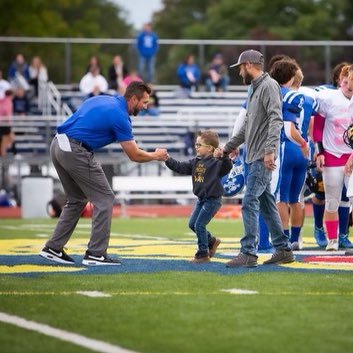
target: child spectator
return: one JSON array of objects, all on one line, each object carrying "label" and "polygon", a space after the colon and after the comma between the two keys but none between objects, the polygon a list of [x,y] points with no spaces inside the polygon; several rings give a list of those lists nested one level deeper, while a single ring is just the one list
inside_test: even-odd
[{"label": "child spectator", "polygon": [[192,231],[196,233],[198,240],[198,249],[193,260],[190,261],[193,263],[205,263],[210,261],[210,258],[214,256],[217,248],[220,244],[221,240],[213,236],[206,228],[207,224],[209,223],[220,208],[222,204],[222,197],[224,190],[221,181],[221,177],[229,173],[232,167],[232,161],[226,156],[220,158],[216,158],[212,155],[219,145],[219,135],[214,131],[210,130],[206,130],[198,134],[195,145],[197,156],[186,162],[181,162],[169,157],[166,162],[166,166],[177,173],[188,175],[192,175],[193,189],[193,193],[199,198],[189,221],[189,226]]},{"label": "child spectator", "polygon": [[24,89],[20,87],[15,90],[15,94],[13,100],[13,114],[16,115],[26,115],[28,114],[30,109],[30,105],[29,100]]}]

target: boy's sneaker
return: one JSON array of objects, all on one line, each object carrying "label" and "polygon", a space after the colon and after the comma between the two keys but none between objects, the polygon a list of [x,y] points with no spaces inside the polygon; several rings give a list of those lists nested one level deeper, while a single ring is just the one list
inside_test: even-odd
[{"label": "boy's sneaker", "polygon": [[192,263],[206,263],[210,261],[210,257],[208,252],[207,251],[203,252],[198,251],[195,255],[195,257],[191,260],[189,261]]},{"label": "boy's sneaker", "polygon": [[86,251],[86,253],[82,261],[82,264],[88,266],[92,266],[109,265],[118,266],[116,265],[121,265],[121,262],[119,260],[110,258],[111,257],[105,256],[95,256]]},{"label": "boy's sneaker", "polygon": [[220,245],[221,241],[219,238],[213,237],[210,239],[209,246],[209,256],[210,258],[214,256],[219,245]]},{"label": "boy's sneaker", "polygon": [[328,242],[328,243],[326,247],[326,251],[337,251],[339,247],[339,243],[337,239],[330,239]]},{"label": "boy's sneaker", "polygon": [[295,258],[293,252],[290,250],[276,249],[275,253],[272,256],[269,260],[264,261],[263,265],[274,264],[283,264],[290,263],[295,261]]},{"label": "boy's sneaker", "polygon": [[320,247],[325,247],[328,245],[328,241],[327,240],[325,231],[323,227],[321,228],[315,226],[314,232],[314,236],[317,243]]},{"label": "boy's sneaker", "polygon": [[69,256],[68,256],[64,250],[58,251],[46,246],[42,249],[42,250],[39,255],[47,259],[58,263],[65,264],[75,264],[74,260]]},{"label": "boy's sneaker", "polygon": [[352,243],[349,239],[349,234],[339,234],[339,248],[345,248],[343,249],[353,248],[353,244]]},{"label": "boy's sneaker", "polygon": [[240,252],[235,258],[230,261],[226,263],[226,267],[257,267],[258,263],[257,262],[257,258],[259,258],[255,255],[245,254]]}]

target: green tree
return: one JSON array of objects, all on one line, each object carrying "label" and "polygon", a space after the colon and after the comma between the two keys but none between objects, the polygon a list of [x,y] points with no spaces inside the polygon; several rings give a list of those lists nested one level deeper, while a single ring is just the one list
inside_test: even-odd
[{"label": "green tree", "polygon": [[[3,0],[0,3],[0,32],[2,36],[60,37],[117,38],[131,38],[133,30],[131,26],[124,20],[123,11],[119,6],[107,0],[34,0],[30,1],[22,0],[15,1]],[[41,56],[48,69],[50,78],[57,82],[64,82],[65,57],[63,44],[0,43],[0,64],[5,74],[16,53],[22,52],[28,60],[35,55]],[[72,80],[76,82],[84,72],[90,55],[99,55],[105,69],[110,63],[113,55],[117,53],[126,54],[128,49],[105,45],[87,45],[75,44],[72,48]]]},{"label": "green tree", "polygon": [[[160,36],[164,38],[217,39],[226,39],[311,40],[348,40],[353,38],[353,4],[348,0],[274,0],[270,1],[256,0],[230,0],[208,1],[196,0],[192,1],[182,0],[164,0],[164,9],[154,16],[154,21],[156,29]],[[269,56],[284,51],[306,64],[309,72],[316,76],[316,70],[322,70],[324,53],[322,48],[301,48],[287,47],[279,48],[269,47],[265,53]],[[164,80],[168,75],[166,63],[171,64],[175,67],[182,57],[190,51],[197,55],[197,49],[185,46],[171,48],[166,52],[161,53],[160,62],[165,63],[159,67]],[[208,47],[205,52],[207,61],[215,51],[222,51],[227,61],[231,63],[245,47],[239,48],[222,47],[224,48]],[[341,48],[334,48],[332,53],[333,57],[333,63],[349,58],[349,51]],[[176,74],[169,68],[169,73]],[[168,79],[175,79],[173,76]]]}]

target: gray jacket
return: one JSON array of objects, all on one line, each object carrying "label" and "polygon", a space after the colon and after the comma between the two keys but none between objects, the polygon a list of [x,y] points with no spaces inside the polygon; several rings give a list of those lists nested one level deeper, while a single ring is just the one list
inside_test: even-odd
[{"label": "gray jacket", "polygon": [[244,124],[237,134],[233,136],[229,142],[225,145],[224,150],[229,153],[240,145],[245,142],[247,151],[246,162],[249,163],[259,160],[263,160],[265,155],[274,152],[276,160],[278,155],[279,143],[281,130],[283,126],[282,105],[282,99],[280,87],[276,81],[270,77],[268,73],[264,74],[252,81],[249,91],[247,102],[247,112]]}]

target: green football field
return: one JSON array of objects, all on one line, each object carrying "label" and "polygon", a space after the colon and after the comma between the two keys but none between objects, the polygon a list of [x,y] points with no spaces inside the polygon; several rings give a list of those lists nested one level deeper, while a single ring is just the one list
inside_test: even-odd
[{"label": "green football field", "polygon": [[0,220],[0,353],[26,352],[67,353],[95,352],[116,353],[122,352],[167,353],[221,353],[232,352],[247,353],[353,352],[353,259],[343,255],[343,251],[327,253],[316,247],[312,234],[312,221],[308,218],[304,231],[304,251],[298,252],[296,263],[280,266],[265,266],[261,264],[271,254],[259,254],[259,267],[252,269],[227,269],[224,264],[239,251],[239,239],[242,233],[242,223],[238,220],[214,220],[208,228],[223,240],[212,263],[199,265],[189,263],[196,249],[196,240],[187,227],[187,219],[181,218],[113,219],[109,253],[122,259],[122,266],[85,268],[81,262],[90,233],[90,219],[81,220],[67,247],[67,252],[76,262],[75,266],[54,265],[37,255],[55,226],[56,220]]}]

